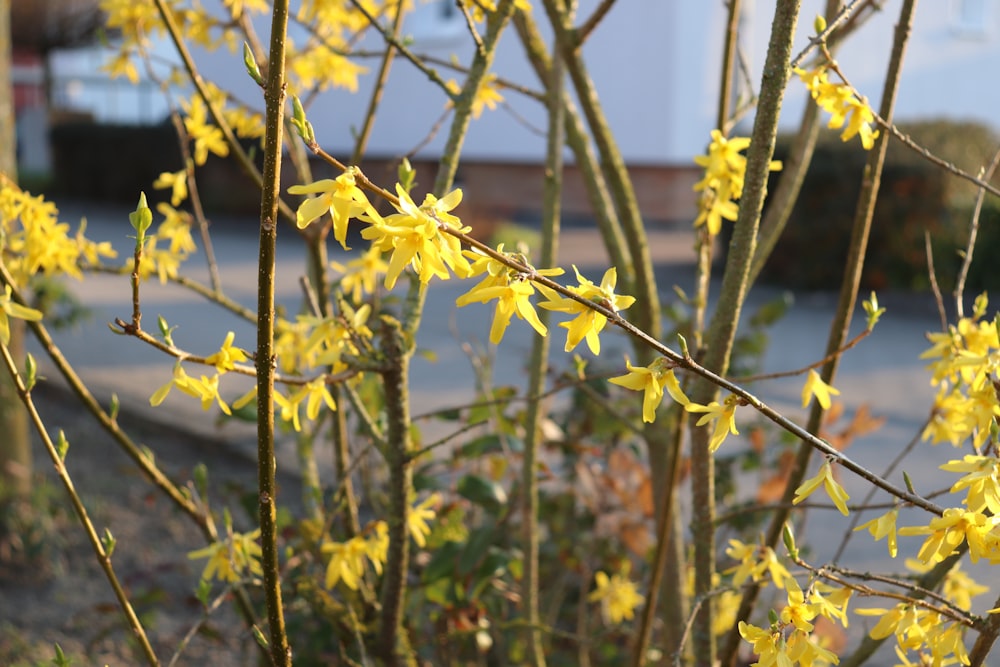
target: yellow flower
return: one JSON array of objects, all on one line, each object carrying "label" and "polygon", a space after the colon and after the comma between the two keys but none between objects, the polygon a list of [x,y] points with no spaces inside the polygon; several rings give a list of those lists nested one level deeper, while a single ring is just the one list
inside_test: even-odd
[{"label": "yellow flower", "polygon": [[712,400],[707,406],[689,402],[685,407],[688,412],[705,413],[696,423],[697,426],[702,426],[714,420],[715,426],[709,442],[709,448],[711,452],[716,452],[729,433],[739,435],[735,421],[735,410],[739,403],[739,398],[733,394],[726,398],[722,404]]},{"label": "yellow flower", "polygon": [[887,543],[889,555],[894,558],[897,556],[897,538],[896,523],[898,516],[898,507],[894,507],[890,511],[855,528],[855,531],[866,529],[869,531],[876,541],[880,540],[885,537],[888,537]]},{"label": "yellow flower", "polygon": [[[727,139],[720,130],[713,130],[707,155],[695,156],[694,161],[705,169],[705,175],[692,189],[702,193],[699,199],[699,213],[694,222],[695,228],[705,223],[708,233],[713,236],[719,233],[723,218],[734,222],[738,215],[738,207],[735,202],[741,197],[745,178],[746,158],[740,153],[750,145],[750,138],[736,137]],[[781,161],[772,161],[768,168],[773,171],[781,170]]]},{"label": "yellow flower", "polygon": [[519,280],[509,284],[482,288],[475,288],[458,299],[457,306],[463,306],[473,302],[480,302],[484,303],[492,299],[498,299],[490,332],[490,341],[494,344],[499,344],[507,327],[509,326],[512,316],[516,314],[519,319],[525,320],[535,329],[538,334],[543,336],[547,335],[547,329],[541,322],[529,299],[535,292],[531,282],[526,280]]},{"label": "yellow flower", "polygon": [[207,107],[200,96],[196,95],[186,102],[181,103],[187,114],[184,120],[185,127],[190,138],[194,143],[194,160],[196,165],[201,166],[205,164],[209,152],[221,157],[226,157],[230,151],[221,129],[209,123]]},{"label": "yellow flower", "polygon": [[173,387],[177,387],[180,391],[201,401],[202,409],[207,411],[213,403],[217,402],[221,410],[226,414],[231,414],[231,410],[219,394],[219,374],[214,375],[211,379],[203,375],[198,379],[186,374],[179,360],[175,365],[172,379],[167,383],[156,390],[149,400],[150,404],[155,407],[161,404]]},{"label": "yellow flower", "polygon": [[422,548],[426,546],[426,537],[430,534],[431,530],[427,522],[436,518],[436,511],[431,507],[437,505],[440,501],[440,495],[437,493],[433,493],[421,503],[412,507],[407,516],[407,525],[408,531],[418,546]]},{"label": "yellow flower", "polygon": [[845,84],[829,82],[825,65],[806,72],[796,67],[794,71],[806,85],[817,104],[832,115],[827,127],[835,129],[846,126],[840,137],[846,142],[856,135],[860,136],[864,148],[869,151],[880,133],[871,127],[874,122],[874,114],[868,104],[866,99],[857,97],[852,89]]},{"label": "yellow flower", "polygon": [[5,285],[3,296],[0,296],[0,341],[4,345],[8,345],[10,341],[10,327],[9,318],[11,317],[28,321],[38,321],[42,319],[43,315],[41,311],[21,305],[13,301],[11,297],[12,293],[12,289],[10,285]]},{"label": "yellow flower", "polygon": [[243,362],[249,360],[243,349],[231,347],[236,333],[229,331],[219,351],[206,358],[206,363],[214,365],[219,373],[223,373],[233,369],[236,362]]},{"label": "yellow flower", "polygon": [[[484,76],[476,92],[472,105],[471,112],[474,119],[479,119],[485,108],[493,110],[505,99],[500,93],[496,75],[491,73]],[[447,81],[447,86],[450,92],[456,95],[461,92],[461,88],[454,79]],[[446,107],[451,108],[454,104],[449,100]]]},{"label": "yellow flower", "polygon": [[157,239],[171,242],[168,251],[180,257],[185,257],[196,250],[196,246],[190,231],[193,217],[189,213],[177,210],[165,202],[160,202],[157,206],[157,211],[163,215],[164,219],[158,227],[155,235]]},{"label": "yellow flower", "polygon": [[814,369],[810,369],[808,373],[807,379],[802,391],[802,407],[805,408],[809,403],[811,398],[815,396],[817,401],[824,410],[829,409],[831,404],[831,395],[840,395],[840,391],[823,381],[820,376]]},{"label": "yellow flower", "polygon": [[764,667],[789,667],[793,664],[787,655],[783,634],[777,630],[766,629],[751,625],[743,621],[739,621],[738,629],[742,638],[753,645],[753,653],[757,655],[759,659],[755,664]]},{"label": "yellow flower", "polygon": [[[438,225],[454,226],[449,223],[448,218],[458,219],[446,214],[461,200],[461,191],[457,190],[440,200],[431,197],[425,198],[423,206],[417,207],[403,187],[397,183],[396,188],[399,202],[396,206],[399,213],[386,217],[384,221],[363,229],[362,236],[372,242],[382,252],[392,252],[385,280],[385,289],[392,289],[401,272],[408,265],[416,271],[421,282],[426,283],[434,276],[444,279],[450,278],[448,266],[461,277],[469,276],[469,264],[462,255],[459,240],[449,235],[444,235]],[[454,227],[462,232],[469,232],[468,227]]]},{"label": "yellow flower", "polygon": [[352,301],[356,304],[362,300],[365,294],[371,294],[375,291],[378,278],[386,273],[388,265],[382,258],[382,252],[376,247],[371,247],[359,257],[350,260],[344,265],[337,262],[330,262],[331,268],[343,274],[340,280],[340,288],[345,294],[349,294]]},{"label": "yellow flower", "polygon": [[324,582],[325,588],[330,589],[340,582],[352,590],[358,589],[364,575],[366,559],[370,561],[377,574],[381,574],[383,565],[386,559],[389,544],[387,524],[383,521],[378,521],[368,526],[364,535],[358,535],[343,543],[327,542],[322,545],[321,552],[329,556]]},{"label": "yellow flower", "polygon": [[797,581],[789,576],[785,583],[787,594],[787,604],[780,614],[780,620],[787,625],[792,625],[799,630],[806,633],[811,632],[814,627],[811,621],[819,614],[814,604],[806,604],[804,595]]},{"label": "yellow flower", "polygon": [[162,172],[152,185],[156,189],[171,189],[171,206],[176,207],[188,197],[187,173],[186,169],[182,169],[176,172]]},{"label": "yellow flower", "polygon": [[837,508],[846,517],[849,513],[846,503],[849,497],[842,487],[834,478],[830,461],[826,460],[821,467],[819,473],[814,477],[806,481],[796,489],[796,495],[793,500],[793,504],[798,504],[811,495],[821,484]]},{"label": "yellow flower", "polygon": [[588,595],[588,601],[600,601],[602,608],[602,614],[606,623],[619,624],[625,620],[632,620],[634,612],[644,601],[644,597],[639,593],[635,584],[627,578],[631,567],[626,563],[621,573],[609,576],[601,570],[595,574],[596,589]]},{"label": "yellow flower", "polygon": [[342,581],[347,587],[353,590],[358,590],[364,571],[364,562],[367,555],[367,544],[363,536],[357,536],[344,543],[331,542],[324,544],[321,548],[322,553],[329,555],[330,559],[328,563],[325,576],[324,585],[327,589],[333,588],[337,583]]},{"label": "yellow flower", "polygon": [[967,473],[951,487],[950,492],[955,493],[967,487],[968,491],[965,502],[968,510],[975,512],[980,512],[987,508],[994,515],[1000,515],[1000,460],[995,457],[974,455],[964,455],[963,460],[953,460],[941,466],[940,469],[951,472],[963,472]]},{"label": "yellow flower", "polygon": [[230,583],[238,582],[246,573],[262,576],[262,569],[260,564],[261,548],[257,542],[261,531],[257,529],[249,533],[235,533],[225,540],[215,542],[201,549],[189,552],[188,558],[194,560],[207,558],[208,560],[201,576],[204,581],[216,579]]},{"label": "yellow flower", "polygon": [[995,534],[994,529],[1000,522],[1000,517],[993,516],[987,517],[984,513],[967,511],[957,508],[947,508],[941,517],[934,518],[925,526],[909,526],[898,529],[899,535],[928,535],[917,556],[924,563],[936,563],[945,559],[964,541],[968,541],[970,558],[974,564],[982,557],[994,563],[1000,562],[1000,536]]},{"label": "yellow flower", "polygon": [[733,586],[741,586],[748,578],[758,583],[766,572],[777,588],[783,589],[786,581],[792,576],[779,560],[777,555],[771,547],[747,544],[735,539],[730,539],[726,554],[736,560],[741,561],[739,565],[726,571],[733,572]]},{"label": "yellow flower", "polygon": [[364,215],[376,222],[382,222],[381,217],[370,203],[363,191],[356,185],[355,176],[357,172],[354,167],[334,179],[325,179],[306,185],[295,185],[288,188],[289,194],[320,194],[319,197],[308,199],[299,206],[296,213],[296,225],[301,229],[326,213],[330,213],[333,221],[334,238],[347,250],[346,237],[349,219]]},{"label": "yellow flower", "polygon": [[[600,351],[599,333],[606,327],[607,319],[604,315],[585,305],[571,298],[562,296],[556,292],[543,286],[538,287],[548,301],[539,303],[540,308],[577,315],[573,320],[559,324],[568,330],[565,352],[571,351],[585,338],[589,348],[596,356]],[[617,312],[627,308],[635,302],[635,297],[614,294],[617,279],[616,269],[612,267],[606,271],[599,286],[581,276],[578,269],[574,267],[579,286],[568,288],[579,296]]]},{"label": "yellow flower", "polygon": [[306,398],[306,394],[300,391],[293,394],[287,398],[278,391],[276,389],[273,393],[273,398],[274,402],[280,409],[280,417],[283,421],[290,422],[296,432],[301,431],[301,424],[299,414],[299,408],[302,401]]},{"label": "yellow flower", "polygon": [[662,401],[664,388],[676,403],[686,406],[690,404],[689,399],[684,395],[671,363],[667,358],[661,357],[655,360],[647,367],[633,367],[626,356],[627,374],[609,379],[609,382],[631,390],[644,392],[643,405],[643,422],[654,423],[656,410]]}]

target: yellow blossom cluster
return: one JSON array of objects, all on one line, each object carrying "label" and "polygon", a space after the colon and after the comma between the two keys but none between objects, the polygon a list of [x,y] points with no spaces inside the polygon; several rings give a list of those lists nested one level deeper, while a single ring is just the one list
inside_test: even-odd
[{"label": "yellow blossom cluster", "polygon": [[[694,190],[701,193],[698,204],[699,212],[694,223],[696,227],[705,224],[709,234],[715,236],[720,232],[723,219],[735,221],[739,210],[736,201],[742,196],[747,158],[740,153],[750,145],[750,139],[739,137],[727,139],[720,130],[713,130],[707,154],[694,157],[694,162],[705,169],[704,177],[694,186]],[[769,167],[772,171],[781,170],[781,161],[772,161]]]},{"label": "yellow blossom cluster", "polygon": [[17,285],[26,285],[32,276],[42,273],[50,277],[68,275],[78,279],[82,278],[81,266],[98,264],[101,257],[115,257],[116,253],[107,242],[96,243],[85,236],[86,220],[82,221],[76,234],[71,235],[70,224],[58,221],[58,210],[55,205],[40,195],[34,196],[20,188],[7,178],[0,175],[0,248],[4,264]]},{"label": "yellow blossom cluster", "polygon": [[[504,100],[495,74],[490,73],[484,76],[475,94],[471,108],[471,112],[474,119],[479,119],[485,109],[495,110],[498,104]],[[459,84],[453,79],[447,82],[448,91],[454,95],[458,95],[461,91]],[[446,106],[450,108],[454,105],[450,100]]]},{"label": "yellow blossom cluster", "polygon": [[933,443],[948,442],[958,447],[971,437],[975,447],[981,449],[1000,419],[1000,400],[995,384],[1000,368],[1000,340],[996,321],[983,319],[989,304],[984,294],[977,298],[972,316],[963,318],[945,332],[928,335],[932,346],[920,358],[931,360],[932,384],[938,388],[931,420],[923,435]]},{"label": "yellow blossom cluster", "polygon": [[249,533],[232,533],[226,539],[215,542],[203,548],[188,553],[188,558],[193,560],[208,559],[200,579],[204,581],[218,580],[229,583],[237,583],[248,575],[263,576],[259,560],[261,556],[261,548],[258,542],[261,530],[257,529]]},{"label": "yellow blossom cluster", "polygon": [[815,627],[814,622],[819,616],[847,626],[847,607],[852,593],[850,589],[830,586],[819,581],[813,581],[805,592],[794,578],[788,577],[784,583],[788,604],[775,616],[769,628],[763,628],[739,620],[738,628],[740,635],[753,645],[753,651],[758,657],[758,662],[754,663],[757,667],[791,667],[796,664],[805,667],[817,665],[835,664],[839,661],[836,655],[823,645],[823,639],[813,634]]},{"label": "yellow blossom cluster", "polygon": [[[310,25],[313,31],[308,40],[298,47],[292,39],[287,40],[286,59],[288,64],[289,90],[297,94],[310,90],[342,89],[351,92],[357,92],[359,77],[368,72],[367,68],[358,64],[349,58],[350,49],[358,34],[368,27],[366,15],[351,3],[337,0],[304,0],[297,11],[297,19]],[[381,16],[388,12],[405,11],[405,7],[398,7],[397,0],[365,0],[361,3],[371,16]]]},{"label": "yellow blossom cluster", "polygon": [[[869,633],[870,637],[877,640],[894,635],[897,641],[896,652],[904,666],[919,665],[970,664],[964,644],[964,626],[954,621],[950,621],[937,612],[913,603],[900,603],[889,609],[865,608],[855,610],[857,614],[864,616],[879,616],[879,620]],[[912,662],[907,655],[911,652],[916,652],[918,657]]]},{"label": "yellow blossom cluster", "polygon": [[831,114],[828,127],[834,129],[844,128],[840,138],[845,142],[856,135],[860,137],[864,150],[870,150],[879,134],[878,130],[873,130],[874,114],[865,98],[858,97],[850,86],[843,83],[831,82],[828,77],[828,65],[821,65],[809,71],[796,68],[795,72],[807,87],[812,97],[823,110]]},{"label": "yellow blossom cluster", "polygon": [[598,571],[595,575],[596,588],[588,596],[588,600],[594,602],[600,602],[602,614],[605,623],[616,625],[633,618],[635,610],[646,600],[638,591],[635,583],[628,578],[630,568],[627,562],[621,572],[609,575],[602,571]]},{"label": "yellow blossom cluster", "polygon": [[[357,590],[362,582],[366,568],[366,563],[370,563],[376,574],[380,575],[386,559],[389,545],[388,526],[384,521],[375,521],[363,533],[343,542],[328,541],[321,546],[322,553],[329,556],[325,578],[325,587],[331,589],[341,582],[350,589]],[[431,532],[428,522],[436,518],[436,511],[432,508],[440,503],[440,496],[435,492],[423,501],[413,506],[407,514],[407,531],[421,549],[426,545],[426,538]]]}]

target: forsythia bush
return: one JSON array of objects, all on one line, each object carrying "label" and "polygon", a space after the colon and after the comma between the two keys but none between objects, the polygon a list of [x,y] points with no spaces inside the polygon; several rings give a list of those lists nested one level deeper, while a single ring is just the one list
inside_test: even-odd
[{"label": "forsythia bush", "polygon": [[[823,665],[865,660],[880,640],[895,638],[898,665],[982,664],[1000,630],[997,611],[970,601],[985,590],[960,569],[961,561],[1000,563],[998,423],[1000,416],[1000,323],[984,295],[946,331],[930,334],[928,377],[938,391],[922,438],[967,450],[942,467],[957,476],[948,494],[932,499],[869,472],[835,447],[818,422],[839,394],[830,362],[875,330],[883,310],[874,294],[864,303],[867,325],[858,340],[832,342],[833,353],[796,372],[811,419],[801,426],[728,377],[735,338],[719,333],[738,319],[747,279],[729,294],[729,267],[713,323],[704,326],[707,290],[687,298],[665,335],[646,255],[609,249],[632,263],[608,268],[598,280],[554,266],[551,253],[488,246],[461,220],[463,192],[452,184],[462,140],[471,119],[495,108],[515,85],[489,70],[498,38],[514,29],[528,48],[542,13],[560,43],[581,45],[611,1],[571,32],[573,8],[557,0],[460,0],[457,4],[477,47],[460,83],[438,76],[439,63],[413,52],[397,26],[412,6],[398,0],[304,0],[290,8],[282,1],[101,0],[108,27],[120,37],[106,71],[136,83],[142,72],[162,85],[172,98],[186,167],[149,184],[170,194],[153,212],[143,194],[131,219],[134,255],[118,265],[110,247],[59,221],[55,205],[4,180],[0,189],[0,342],[7,351],[11,318],[25,320],[50,354],[45,314],[31,305],[32,287],[42,278],[113,271],[132,284],[132,316],[109,326],[174,358],[172,376],[148,397],[156,407],[175,389],[211,411],[250,416],[258,423],[259,509],[255,529],[239,532],[228,509],[211,508],[203,494],[207,471],[190,485],[171,481],[111,418],[103,419],[150,478],[205,535],[205,546],[188,555],[205,566],[193,588],[205,608],[220,590],[230,594],[269,664],[558,664],[733,663],[740,655],[757,665]],[[380,185],[319,147],[307,111],[309,99],[332,87],[354,91],[369,69],[360,63],[359,39],[366,32],[382,36],[384,63],[405,56],[447,97],[452,120],[446,151],[431,191],[420,190],[406,160],[396,183]],[[526,397],[483,385],[472,403],[436,415],[456,433],[425,446],[409,410],[409,370],[427,286],[438,279],[470,281],[454,304],[464,313],[485,307],[492,313],[489,340],[499,346],[510,326],[528,326],[538,334]],[[231,302],[217,284],[199,285],[182,275],[208,224],[197,201],[198,169],[211,155],[236,159],[262,189],[260,298],[256,313]],[[760,207],[768,172],[784,168],[770,156],[776,111],[762,107],[752,137],[730,137],[724,117],[695,162],[705,173],[696,185],[698,251],[708,260],[725,220],[751,233],[750,253],[729,252],[729,264],[752,260]],[[852,572],[834,563],[812,563],[794,535],[806,502],[825,495],[840,514],[857,518],[866,505],[853,504],[841,481],[844,474],[859,475],[893,499],[879,516],[859,525],[898,558],[897,534],[924,537],[902,575]],[[802,69],[784,55],[784,80],[763,83],[796,92],[797,77],[844,141],[857,140],[875,155],[891,130],[843,76],[827,45],[838,31],[818,20],[811,65]],[[176,281],[258,325],[257,346],[220,330],[218,349],[202,354],[184,349],[161,318],[154,335],[142,327],[142,284]],[[716,515],[713,466],[737,459],[746,467],[777,459],[781,452],[729,447],[735,437],[764,433],[760,417],[801,443],[798,471],[785,464],[774,506],[751,508],[741,522]],[[278,214],[306,239],[310,299],[294,316],[273,313],[273,246]],[[275,422],[297,438],[310,499],[303,514],[276,527],[282,502],[274,485]],[[579,49],[542,48],[544,94],[552,119],[550,165],[560,165],[564,117],[576,111],[564,98],[562,72],[580,67]],[[239,50],[248,74],[262,89],[260,100],[244,100],[199,76],[189,48]],[[114,538],[91,531],[93,544],[146,662],[160,661],[113,570]],[[306,160],[294,160],[299,183],[277,192],[280,155],[303,147],[340,174],[316,181]],[[856,615],[877,617],[858,653],[838,655],[831,638]],[[354,485],[367,445],[382,456],[377,492],[363,503]],[[677,501],[688,446],[696,521],[688,534]],[[644,247],[642,222],[608,200],[616,223],[633,248]],[[601,335],[623,329],[634,345],[631,356],[603,360]],[[576,365],[562,370],[547,362],[548,339],[561,329]],[[316,450],[331,437],[337,479],[321,479],[315,471]],[[45,439],[54,462],[72,495],[65,441]],[[30,411],[35,362],[29,358],[23,375],[6,353]],[[179,58],[164,67],[150,50],[153,39],[173,42]],[[259,47],[255,18],[272,11],[270,55]],[[266,168],[259,173],[237,139],[260,139]],[[255,377],[256,386],[234,399],[227,385],[232,374]],[[325,257],[329,232],[350,258],[338,264]],[[544,400],[550,389],[570,395],[568,408],[551,408]],[[285,36],[288,16],[309,35],[298,43]],[[922,512],[912,525],[896,527],[903,508]],[[580,105],[599,104],[573,76]],[[625,177],[608,161],[606,177],[617,190]],[[607,149],[607,129],[594,122],[587,129]],[[606,416],[585,415],[583,401],[605,405]],[[813,448],[824,457],[811,478],[806,471]],[[359,229],[364,248],[348,248],[350,230]],[[557,183],[545,193],[550,203],[560,196]],[[678,537],[693,548],[667,548]]]}]

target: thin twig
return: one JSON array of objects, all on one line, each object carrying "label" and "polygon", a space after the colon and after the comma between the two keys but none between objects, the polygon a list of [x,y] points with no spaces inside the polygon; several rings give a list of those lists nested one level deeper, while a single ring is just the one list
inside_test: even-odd
[{"label": "thin twig", "polygon": [[[0,342],[0,349],[6,368],[12,379],[18,394],[28,412],[29,416],[37,431],[60,479],[70,498],[70,502],[85,532],[97,560],[112,589],[131,632],[132,638],[137,640],[147,663],[157,667],[160,663],[147,637],[146,632],[112,566],[111,556],[97,532],[81,499],[76,490],[64,461],[65,451],[61,454],[49,436],[47,429],[38,412],[6,344]],[[108,549],[114,548],[109,544]]]},{"label": "thin twig", "polygon": [[[969,236],[955,288],[953,292],[957,311],[957,317],[960,319],[964,317],[964,289],[970,267],[977,238],[982,207],[985,197],[985,191],[981,186],[978,190],[972,217],[970,221]],[[1000,161],[1000,149],[994,155],[986,169],[979,175],[986,181],[991,181]],[[947,329],[943,326],[942,331]]]},{"label": "thin twig", "polygon": [[927,261],[928,276],[937,307],[940,320],[941,331],[947,331],[947,319],[943,297],[937,279],[930,233],[926,228],[924,233],[926,262]]}]

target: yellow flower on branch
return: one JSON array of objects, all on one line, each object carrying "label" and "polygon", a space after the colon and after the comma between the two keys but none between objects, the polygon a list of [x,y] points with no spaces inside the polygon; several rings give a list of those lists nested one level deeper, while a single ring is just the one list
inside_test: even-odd
[{"label": "yellow flower on branch", "polygon": [[647,367],[633,367],[626,356],[627,374],[609,379],[609,382],[634,391],[643,391],[643,421],[649,423],[655,422],[656,411],[663,398],[664,390],[678,403],[684,406],[690,405],[690,401],[683,392],[674,372],[674,367],[671,361],[664,357],[660,357],[655,360]]},{"label": "yellow flower on branch", "polygon": [[822,485],[837,508],[846,517],[849,513],[846,503],[849,497],[840,484],[834,478],[831,463],[828,459],[821,467],[817,475],[806,481],[796,489],[796,495],[793,500],[793,504],[799,504]]},{"label": "yellow flower on branch", "polygon": [[188,197],[187,173],[186,169],[182,169],[176,172],[162,172],[153,184],[154,189],[171,189],[171,206],[176,207]]},{"label": "yellow flower on branch", "polygon": [[366,216],[376,223],[382,223],[381,217],[370,203],[364,192],[357,186],[355,178],[357,172],[354,167],[334,179],[325,179],[306,185],[295,185],[288,188],[289,194],[317,194],[321,196],[308,199],[299,206],[296,213],[296,225],[300,230],[328,212],[331,216],[333,221],[334,238],[347,250],[346,237],[349,219]]},{"label": "yellow flower on branch", "polygon": [[329,557],[323,585],[329,590],[341,582],[351,590],[357,590],[364,576],[366,559],[371,563],[376,573],[381,575],[383,565],[386,560],[389,543],[387,524],[383,521],[377,521],[366,528],[365,534],[356,536],[343,543],[328,541],[322,545],[321,552]]},{"label": "yellow flower on branch", "polygon": [[[493,299],[497,299],[490,335],[491,342],[498,345],[514,314],[520,319],[525,320],[542,336],[547,335],[548,330],[539,319],[530,299],[535,293],[535,284],[529,278],[529,274],[516,271],[505,264],[476,250],[466,253],[475,261],[469,266],[468,275],[475,276],[485,274],[483,279],[467,292],[456,299],[456,305],[461,308],[474,302],[484,303]],[[495,251],[529,268],[530,272],[545,276],[561,275],[562,269],[550,269],[536,270],[528,265],[527,258],[520,253],[505,253],[503,244],[499,244]]]},{"label": "yellow flower on branch", "polygon": [[179,361],[174,366],[173,376],[170,381],[156,390],[149,400],[150,404],[155,407],[160,405],[174,386],[182,392],[201,401],[202,409],[207,411],[215,401],[223,412],[228,415],[232,413],[229,407],[219,394],[219,375],[217,374],[210,378],[203,375],[198,379],[188,375]]},{"label": "yellow flower on branch", "polygon": [[809,369],[807,379],[802,391],[802,408],[807,407],[813,395],[824,410],[829,410],[831,403],[831,395],[840,395],[840,391],[823,381],[818,373],[813,369]]},{"label": "yellow flower on branch", "polygon": [[159,240],[169,241],[170,245],[167,251],[180,257],[185,258],[197,249],[191,234],[192,215],[184,211],[179,211],[164,201],[156,205],[157,211],[163,215],[164,219],[158,227],[155,236]]},{"label": "yellow flower on branch", "polygon": [[897,554],[897,533],[896,524],[898,516],[898,506],[894,508],[882,515],[863,524],[856,527],[855,531],[867,529],[875,539],[877,541],[887,537],[888,554],[894,559]]},{"label": "yellow flower on branch", "polygon": [[419,547],[422,548],[426,546],[426,537],[432,532],[427,522],[433,520],[436,516],[436,511],[432,508],[440,503],[440,494],[434,493],[429,496],[421,503],[412,507],[407,516],[407,527],[409,533]]},{"label": "yellow flower on branch", "polygon": [[188,553],[188,558],[192,560],[207,558],[208,560],[201,576],[201,580],[208,581],[215,579],[234,584],[247,574],[262,576],[262,569],[260,564],[261,548],[257,542],[261,531],[257,529],[249,533],[234,533],[227,539],[215,542],[203,548]]},{"label": "yellow flower on branch", "polygon": [[341,581],[352,590],[358,590],[364,571],[364,565],[367,554],[367,545],[365,539],[361,536],[357,536],[343,543],[331,542],[322,545],[321,552],[330,556],[325,575],[324,586],[329,590]]},{"label": "yellow flower on branch", "polygon": [[959,508],[947,508],[941,517],[934,518],[925,526],[909,526],[898,529],[899,534],[908,536],[921,535],[928,535],[918,554],[918,559],[926,563],[936,563],[945,559],[959,547],[963,541],[968,541],[970,558],[974,564],[982,557],[993,563],[1000,562],[1000,538],[994,530],[1000,522],[1000,517],[986,515],[980,512],[967,511]]},{"label": "yellow flower on branch", "polygon": [[858,135],[865,150],[870,150],[880,132],[871,128],[875,121],[874,115],[866,99],[858,97],[850,87],[842,83],[836,83],[829,81],[826,64],[808,71],[797,68],[794,71],[804,83],[818,106],[832,115],[827,127],[834,129],[845,127],[840,138],[845,142]]},{"label": "yellow flower on branch", "polygon": [[190,139],[194,142],[194,161],[196,165],[203,166],[207,160],[208,153],[210,152],[220,157],[226,157],[229,153],[229,147],[220,128],[208,122],[208,109],[200,95],[195,95],[188,101],[181,103],[187,115],[184,120],[184,124]]},{"label": "yellow flower on branch", "polygon": [[815,605],[806,602],[806,598],[797,581],[790,576],[785,583],[787,598],[787,604],[780,614],[780,619],[782,623],[793,626],[803,633],[810,633],[815,628],[811,622],[819,613]]},{"label": "yellow flower on branch", "polygon": [[426,283],[434,276],[444,279],[450,278],[449,267],[460,277],[469,276],[470,266],[462,254],[458,239],[442,231],[440,226],[447,226],[466,234],[471,229],[453,224],[451,220],[459,220],[448,213],[462,200],[461,190],[456,190],[439,200],[431,196],[426,197],[422,206],[418,207],[399,183],[396,187],[399,203],[395,205],[399,213],[391,215],[362,231],[362,236],[373,242],[373,246],[382,252],[392,252],[384,284],[387,289],[392,289],[403,269],[409,266],[416,271],[421,282]]},{"label": "yellow flower on branch", "polygon": [[[600,352],[599,335],[606,325],[607,317],[577,300],[562,295],[540,284],[539,289],[547,299],[538,306],[547,310],[577,315],[572,321],[561,323],[560,326],[568,330],[565,351],[570,353],[584,338],[591,352],[596,355]],[[584,299],[591,301],[615,312],[626,309],[636,301],[633,296],[616,295],[614,291],[617,281],[616,269],[612,267],[606,271],[599,286],[582,276],[574,265],[578,286],[568,288]]]},{"label": "yellow flower on branch", "polygon": [[[733,221],[737,219],[738,209],[736,202],[742,196],[746,166],[746,158],[740,153],[750,145],[750,139],[742,137],[727,138],[718,130],[713,130],[707,154],[694,157],[694,161],[705,169],[705,175],[692,189],[702,193],[699,199],[699,213],[694,223],[695,227],[705,224],[710,235],[715,236],[721,229],[722,219]],[[772,161],[769,166],[770,171],[781,170],[781,161]]]},{"label": "yellow flower on branch", "polygon": [[460,307],[473,302],[485,302],[497,298],[493,321],[490,330],[490,341],[494,344],[499,344],[507,327],[509,326],[512,316],[516,314],[518,318],[527,321],[541,337],[547,335],[547,328],[541,322],[530,300],[535,291],[531,282],[527,280],[515,280],[506,285],[499,285],[488,287],[475,287],[456,301]]},{"label": "yellow flower on branch", "polygon": [[219,373],[223,373],[233,369],[236,363],[248,361],[248,357],[244,350],[232,347],[235,335],[234,331],[229,331],[219,351],[206,358],[205,362],[214,365]]},{"label": "yellow flower on branch", "polygon": [[588,601],[600,601],[602,610],[602,615],[606,623],[617,625],[634,617],[634,612],[646,599],[639,593],[635,584],[628,577],[630,567],[627,562],[621,572],[610,576],[601,570],[595,574],[596,589],[588,595]]},{"label": "yellow flower on branch", "polygon": [[765,572],[778,589],[783,589],[786,581],[792,576],[780,561],[777,555],[771,547],[744,543],[736,539],[730,539],[726,554],[740,563],[726,572],[733,572],[732,584],[738,588],[748,579],[756,583],[761,581]]},{"label": "yellow flower on branch", "polygon": [[365,294],[374,294],[379,277],[384,275],[388,269],[388,265],[382,258],[383,252],[376,247],[371,247],[360,256],[350,260],[345,264],[334,262],[329,263],[331,268],[343,274],[340,280],[340,288],[345,294],[349,294],[355,304],[360,303]]},{"label": "yellow flower on branch", "polygon": [[1000,460],[992,456],[970,455],[964,455],[963,460],[953,460],[939,467],[940,469],[951,472],[963,472],[967,473],[951,487],[950,492],[955,493],[964,489],[968,489],[965,503],[969,511],[980,512],[987,508],[992,515],[1000,515]]},{"label": "yellow flower on branch", "polygon": [[290,422],[296,432],[301,431],[301,424],[299,414],[299,410],[301,403],[307,396],[306,392],[299,391],[292,394],[287,398],[278,391],[276,389],[273,393],[273,401],[279,408],[280,419],[286,422]]},{"label": "yellow flower on branch", "polygon": [[696,423],[697,426],[703,426],[715,420],[715,426],[709,442],[709,449],[712,453],[718,450],[728,434],[739,435],[735,421],[735,411],[739,404],[739,397],[730,394],[720,405],[717,401],[713,401],[706,405],[689,402],[685,407],[688,412],[705,413]]},{"label": "yellow flower on branch", "polygon": [[[472,105],[471,112],[474,119],[480,118],[485,108],[495,110],[498,104],[504,101],[503,97],[500,93],[496,75],[491,73],[484,76],[476,93]],[[452,94],[456,95],[461,92],[461,88],[457,82],[452,79],[447,82],[448,89]],[[447,108],[451,108],[454,104],[449,100],[447,104]]]}]

